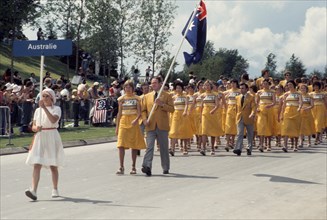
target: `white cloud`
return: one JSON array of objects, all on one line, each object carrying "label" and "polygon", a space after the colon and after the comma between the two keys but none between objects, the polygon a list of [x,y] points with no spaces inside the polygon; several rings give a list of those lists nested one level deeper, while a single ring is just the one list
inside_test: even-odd
[{"label": "white cloud", "polygon": [[326,29],[327,25],[326,20],[326,8],[313,7],[308,9],[306,14],[304,26],[300,28],[300,31],[298,32],[289,33],[289,35],[284,48],[283,49],[283,53],[287,54],[291,54],[293,53],[302,60],[304,64],[308,67],[322,66],[326,65],[327,56],[326,47],[327,49],[326,40],[327,38],[326,33]]}]

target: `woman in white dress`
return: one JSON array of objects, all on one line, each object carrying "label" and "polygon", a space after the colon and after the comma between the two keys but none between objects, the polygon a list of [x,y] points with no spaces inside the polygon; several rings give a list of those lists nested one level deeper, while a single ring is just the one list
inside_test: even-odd
[{"label": "woman in white dress", "polygon": [[37,200],[37,189],[40,177],[40,172],[42,167],[50,168],[52,175],[53,188],[52,193],[52,197],[59,197],[58,188],[58,179],[59,175],[58,171],[58,167],[62,167],[64,164],[64,153],[61,138],[57,129],[58,127],[58,122],[61,116],[61,111],[60,107],[53,105],[56,101],[55,92],[51,89],[44,89],[42,92],[42,98],[39,102],[39,108],[37,108],[34,114],[32,130],[36,132],[27,157],[26,164],[32,165],[33,167],[32,184],[31,188],[25,191],[26,196],[33,200]]}]

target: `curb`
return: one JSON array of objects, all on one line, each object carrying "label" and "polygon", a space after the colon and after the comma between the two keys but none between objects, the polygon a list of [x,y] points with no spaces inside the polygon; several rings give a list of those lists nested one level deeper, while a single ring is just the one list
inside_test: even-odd
[{"label": "curb", "polygon": [[[72,141],[63,142],[63,147],[66,148],[75,147],[79,147],[89,145],[106,143],[115,142],[117,141],[117,137],[112,137],[108,138],[104,138],[94,139],[83,140],[83,139]],[[22,147],[10,147],[0,148],[0,156],[15,154],[23,153],[27,153],[29,149],[29,146],[24,146]]]}]

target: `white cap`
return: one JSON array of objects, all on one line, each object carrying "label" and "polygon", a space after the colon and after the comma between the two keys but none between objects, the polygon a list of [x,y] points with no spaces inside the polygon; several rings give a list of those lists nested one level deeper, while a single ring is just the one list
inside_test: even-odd
[{"label": "white cap", "polygon": [[94,82],[93,84],[94,86],[98,86],[99,84],[99,82]]},{"label": "white cap", "polygon": [[13,93],[19,92],[20,91],[22,87],[15,84],[11,87],[13,88]]},{"label": "white cap", "polygon": [[6,90],[12,90],[13,88],[13,84],[9,83],[8,83],[4,86],[6,86]]},{"label": "white cap", "polygon": [[56,98],[55,93],[52,89],[48,88],[45,89],[41,92],[43,93],[41,94],[46,93],[50,95],[53,102],[54,103],[56,103]]}]

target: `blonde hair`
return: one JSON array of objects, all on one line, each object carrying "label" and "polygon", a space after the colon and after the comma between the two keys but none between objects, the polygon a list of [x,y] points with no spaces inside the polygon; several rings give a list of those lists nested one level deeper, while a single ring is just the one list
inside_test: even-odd
[{"label": "blonde hair", "polygon": [[123,84],[123,88],[124,90],[126,86],[131,86],[133,91],[134,91],[135,87],[134,88],[134,84],[132,80],[128,80],[124,82],[126,83]]}]

